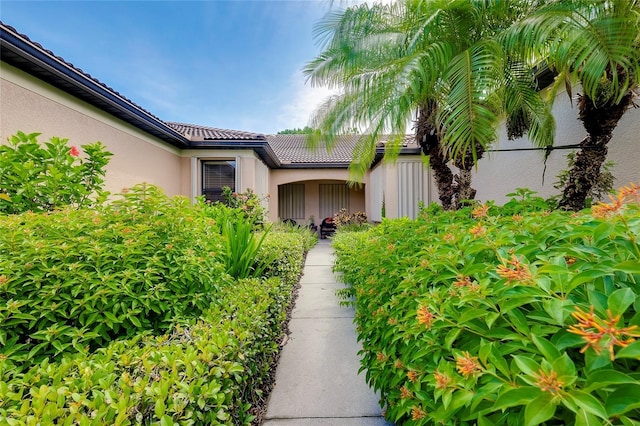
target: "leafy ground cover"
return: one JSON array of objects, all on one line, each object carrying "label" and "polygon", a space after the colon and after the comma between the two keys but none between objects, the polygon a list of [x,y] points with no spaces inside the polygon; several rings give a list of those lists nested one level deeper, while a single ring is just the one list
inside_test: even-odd
[{"label": "leafy ground cover", "polygon": [[385,220],[380,226],[358,233],[339,232],[333,241],[338,256],[336,267],[349,287],[341,295],[355,306],[358,337],[362,344],[362,367],[371,386],[380,392],[387,418],[399,424],[415,425],[434,424],[522,425],[547,424],[601,425],[606,424],[637,424],[640,417],[640,303],[640,244],[640,188],[633,185],[623,188],[613,201],[578,214],[550,210],[544,201],[524,191],[502,208],[488,204],[466,208],[457,212],[443,212],[437,207],[425,208],[418,219]]},{"label": "leafy ground cover", "polygon": [[[234,279],[226,265],[224,225],[220,219],[220,206],[192,205],[186,198],[168,198],[157,188],[141,184],[110,205],[90,210],[81,209],[2,216],[0,220],[0,423],[13,425],[52,424],[110,425],[115,424],[249,424],[254,420],[268,390],[290,301],[303,266],[304,255],[313,243],[309,235],[271,231],[264,238],[248,271],[262,271],[259,278]],[[224,218],[239,216],[226,211]],[[258,265],[268,258],[269,266]]]}]

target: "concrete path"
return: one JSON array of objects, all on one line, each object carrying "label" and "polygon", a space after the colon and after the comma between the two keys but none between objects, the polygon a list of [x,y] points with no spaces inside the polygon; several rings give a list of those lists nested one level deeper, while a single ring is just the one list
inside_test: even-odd
[{"label": "concrete path", "polygon": [[357,342],[353,320],[353,308],[341,307],[335,291],[344,286],[336,282],[332,269],[334,255],[329,240],[322,240],[308,253],[299,293],[289,326],[290,332],[289,340],[283,349],[276,373],[276,385],[270,397],[263,426],[381,426],[389,424],[382,417],[377,395],[367,385],[363,374],[358,375],[359,361],[357,353],[361,347]]}]

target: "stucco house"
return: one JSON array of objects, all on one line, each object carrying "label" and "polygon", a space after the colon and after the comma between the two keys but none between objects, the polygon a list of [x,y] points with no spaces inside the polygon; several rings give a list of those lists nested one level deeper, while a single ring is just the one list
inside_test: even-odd
[{"label": "stucco house", "polygon": [[[381,221],[383,204],[387,217],[416,216],[419,202],[437,201],[437,194],[428,169],[424,165],[418,147],[409,136],[398,160],[393,164],[383,161],[384,143],[377,151],[376,158],[361,185],[350,186],[348,168],[358,136],[343,136],[331,151],[321,148],[313,151],[307,148],[304,135],[269,135],[164,121],[101,82],[4,23],[0,23],[0,142],[18,131],[42,133],[43,139],[55,136],[65,137],[77,145],[100,140],[114,155],[107,169],[106,189],[115,193],[142,181],[160,186],[170,195],[219,197],[222,186],[229,186],[240,192],[250,188],[262,197],[268,195],[269,220],[292,219],[304,224],[313,215],[317,222],[344,207],[351,212],[364,211],[372,221]],[[544,164],[542,151],[534,151],[527,140],[508,141],[504,131],[501,140],[479,165],[474,182],[480,200],[494,199],[498,202],[505,201],[505,194],[518,187],[528,187],[546,196],[554,192],[553,183],[558,172],[566,167],[565,151],[555,149]],[[640,110],[628,111],[616,131],[609,157],[618,164],[614,172],[620,185],[640,181]],[[576,144],[586,135],[568,99],[565,95],[556,102],[558,144]]]}]

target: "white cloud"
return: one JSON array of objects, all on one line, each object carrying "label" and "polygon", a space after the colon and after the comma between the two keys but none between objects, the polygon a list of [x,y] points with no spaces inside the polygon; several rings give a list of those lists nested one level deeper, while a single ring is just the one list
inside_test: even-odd
[{"label": "white cloud", "polygon": [[277,118],[278,124],[283,128],[302,128],[308,125],[310,117],[316,108],[326,99],[330,96],[337,94],[339,90],[322,87],[311,87],[310,83],[305,83],[305,78],[302,72],[298,71],[290,78],[289,89],[284,92],[289,94],[288,98],[281,99],[282,104]]}]

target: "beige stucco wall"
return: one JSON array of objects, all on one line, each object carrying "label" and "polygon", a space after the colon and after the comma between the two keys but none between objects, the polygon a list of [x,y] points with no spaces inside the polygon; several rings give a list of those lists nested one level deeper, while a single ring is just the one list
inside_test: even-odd
[{"label": "beige stucco wall", "polygon": [[434,191],[430,171],[420,155],[406,155],[399,158],[395,161],[384,161],[376,165],[371,171],[370,179],[372,183],[369,187],[367,193],[367,207],[371,213],[369,217],[375,222],[382,220],[382,204],[384,200],[385,218],[397,218],[403,216],[413,218],[417,216],[419,208],[419,202],[423,201],[426,205],[438,197]]},{"label": "beige stucco wall", "polygon": [[5,63],[0,63],[0,140],[3,144],[8,137],[20,130],[26,133],[38,132],[42,134],[38,140],[45,141],[54,136],[69,138],[69,144],[78,146],[100,140],[114,154],[107,168],[106,189],[114,193],[138,183],[145,182],[157,185],[163,188],[168,195],[189,194],[184,192],[186,187],[181,180],[182,161],[179,150],[94,107],[55,88]]},{"label": "beige stucco wall", "polygon": [[[536,191],[545,198],[560,193],[553,187],[559,173],[567,168],[566,156],[571,150],[554,150],[546,162],[545,172],[544,151],[497,152],[489,153],[480,161],[473,179],[473,187],[477,189],[476,199],[484,201],[494,199],[499,205],[509,200],[506,194],[522,186]],[[640,108],[631,108],[625,114],[619,123],[609,144],[608,159],[616,163],[612,171],[616,179],[615,186],[617,188],[630,182],[640,183]],[[556,130],[555,145],[570,145],[580,143],[586,136],[586,132],[578,118],[578,110],[575,98],[572,106],[567,94],[563,91],[556,99],[553,112],[556,120]],[[506,130],[501,128],[500,142],[492,148],[505,149],[531,147],[533,146],[526,137],[513,141],[507,141]],[[574,94],[580,91],[576,88]]]},{"label": "beige stucco wall", "polygon": [[[316,220],[316,224],[319,224],[322,219],[319,213],[320,209],[319,204],[319,184],[329,183],[344,182],[349,181],[349,173],[347,169],[279,169],[270,171],[269,193],[271,194],[269,201],[269,220],[274,222],[278,220],[278,202],[277,197],[279,185],[290,183],[305,183],[305,220],[313,215]],[[350,212],[363,211],[367,213],[365,202],[365,189],[368,182],[368,176],[364,181],[362,186],[357,186],[351,187],[349,192]]]}]

